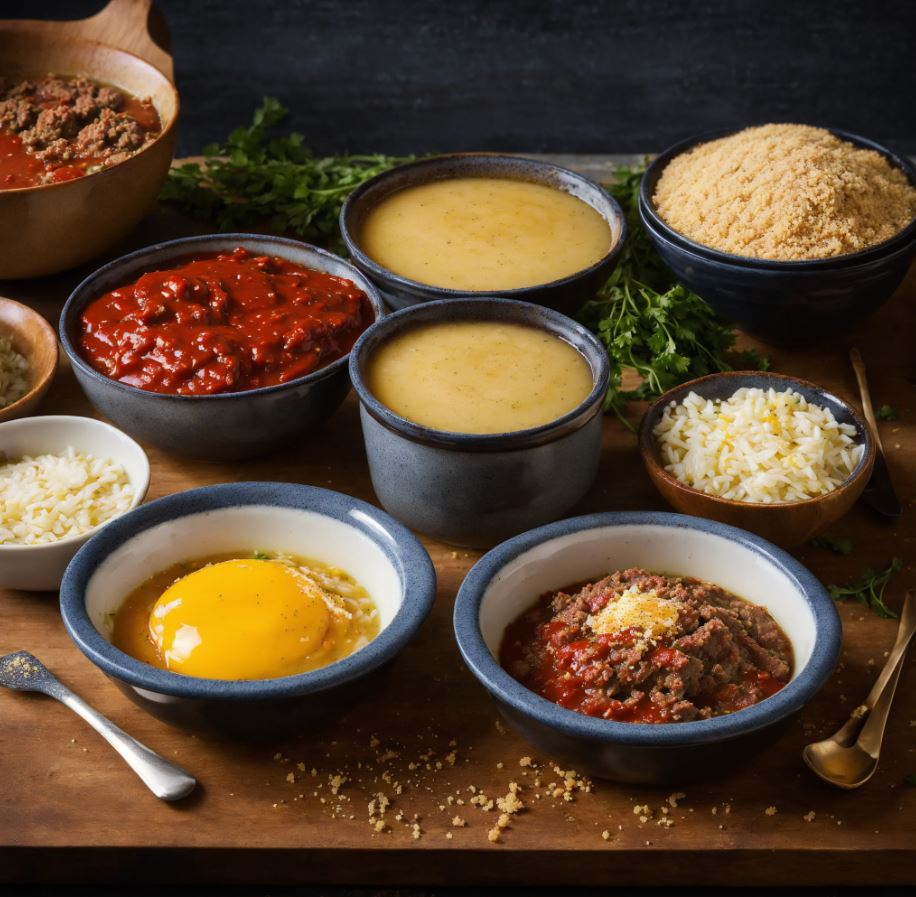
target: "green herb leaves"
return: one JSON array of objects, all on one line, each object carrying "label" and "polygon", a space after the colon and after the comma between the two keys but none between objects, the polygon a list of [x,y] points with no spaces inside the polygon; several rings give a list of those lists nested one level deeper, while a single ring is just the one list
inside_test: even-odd
[{"label": "green herb leaves", "polygon": [[295,133],[271,139],[269,131],[286,117],[287,111],[276,99],[265,98],[261,107],[255,112],[251,126],[233,131],[223,146],[213,145],[204,148],[204,164],[190,163],[172,169],[161,193],[161,199],[175,204],[191,216],[214,222],[222,230],[269,227],[273,231],[294,234],[305,239],[319,240],[338,237],[338,217],[341,206],[351,191],[366,180],[406,160],[379,155],[352,155],[321,158],[313,156],[305,146],[303,135]]},{"label": "green herb leaves", "polygon": [[825,536],[819,536],[810,540],[809,544],[813,547],[822,548],[843,556],[850,556],[854,548],[854,544],[851,539],[835,540]]},{"label": "green herb leaves", "polygon": [[[579,320],[597,334],[607,348],[611,364],[611,381],[604,409],[614,411],[628,427],[633,428],[622,413],[626,400],[652,398],[689,379],[735,367],[768,369],[768,361],[753,351],[728,355],[735,342],[734,332],[719,320],[704,300],[677,282],[661,261],[639,219],[637,203],[643,168],[620,168],[615,171],[615,182],[607,188],[621,205],[626,215],[628,234],[618,265],[598,295],[580,311]],[[629,391],[621,390],[624,369],[633,369],[643,379],[639,387]]]},{"label": "green herb leaves", "polygon": [[883,421],[895,421],[899,419],[899,413],[895,408],[888,404],[883,404],[879,409],[877,413],[877,418]]},{"label": "green herb leaves", "polygon": [[835,601],[848,600],[855,600],[871,608],[882,618],[892,618],[896,619],[898,615],[884,603],[884,592],[889,582],[902,567],[902,561],[895,556],[887,568],[877,571],[869,568],[865,570],[860,578],[844,587],[833,585],[828,585],[828,592]]}]

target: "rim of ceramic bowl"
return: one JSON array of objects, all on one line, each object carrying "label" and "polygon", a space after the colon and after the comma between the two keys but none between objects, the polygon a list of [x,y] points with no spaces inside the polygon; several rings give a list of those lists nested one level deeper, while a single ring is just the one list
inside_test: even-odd
[{"label": "rim of ceramic bowl", "polygon": [[[174,113],[169,121],[151,142],[121,161],[94,172],[88,173],[69,180],[8,189],[1,191],[5,194],[18,195],[31,191],[44,191],[63,188],[90,178],[100,178],[114,170],[130,164],[134,160],[165,140],[170,138],[174,135],[181,110],[180,96],[176,86],[163,72],[151,63],[131,51],[102,42],[78,38],[75,43],[104,48],[106,52],[121,54],[130,58],[147,70],[146,75],[151,71],[161,85],[168,88],[171,92],[174,103]],[[28,32],[13,32],[19,36],[26,37],[39,37],[44,36]],[[108,83],[88,73],[84,73],[92,80]],[[113,85],[124,92],[131,93],[125,89]],[[162,118],[159,108],[156,113]]]},{"label": "rim of ceramic bowl", "polygon": [[[770,371],[729,371],[710,374],[684,383],[669,390],[651,404],[641,419],[638,431],[638,445],[644,461],[655,474],[682,492],[728,506],[750,510],[779,510],[796,507],[804,507],[843,495],[855,486],[872,468],[876,453],[876,445],[869,426],[859,415],[850,403],[812,382],[802,378]],[[710,494],[678,480],[661,465],[658,455],[658,445],[652,430],[666,407],[673,401],[678,402],[697,387],[727,379],[736,381],[736,389],[741,388],[741,382],[754,378],[770,380],[788,386],[801,386],[812,391],[827,401],[823,407],[829,408],[832,402],[846,410],[861,437],[865,449],[859,462],[850,474],[834,489],[827,493],[796,501],[764,503],[735,500]]]},{"label": "rim of ceramic bowl", "polygon": [[[34,321],[44,340],[52,350],[52,363],[37,381],[33,384],[25,394],[15,401],[0,408],[0,413],[4,416],[0,422],[10,422],[18,417],[16,412],[21,409],[34,398],[36,394],[47,389],[56,374],[59,361],[60,351],[56,332],[53,327],[44,316],[25,304],[4,296],[0,296],[0,305],[5,305],[18,307],[23,315]],[[21,331],[19,327],[10,327],[6,322],[0,322],[0,327],[10,331],[18,337]]]},{"label": "rim of ceramic bowl", "polygon": [[[704,259],[741,268],[749,268],[798,273],[815,272],[868,263],[916,244],[916,216],[905,227],[884,241],[855,252],[822,258],[793,260],[766,259],[730,253],[702,244],[679,232],[666,222],[657,211],[652,196],[658,180],[670,161],[701,144],[735,134],[757,125],[749,125],[745,127],[710,130],[675,143],[655,158],[648,166],[640,184],[638,206],[641,219],[646,227],[657,232],[666,239]],[[863,136],[840,129],[827,127],[829,133],[858,147],[873,150],[881,154],[892,166],[906,175],[912,186],[916,189],[916,167],[905,158],[879,143]]]},{"label": "rim of ceramic bowl", "polygon": [[[481,152],[468,152],[439,155],[406,163],[379,174],[360,185],[350,194],[341,209],[339,220],[340,231],[348,252],[355,262],[374,277],[412,292],[435,293],[439,299],[462,298],[489,298],[495,294],[505,298],[523,299],[534,291],[559,289],[593,273],[612,262],[622,251],[628,232],[626,218],[618,202],[595,181],[570,169],[546,161],[520,156]],[[607,211],[600,210],[588,203],[612,228],[616,223],[620,234],[605,254],[591,265],[562,278],[528,286],[504,290],[464,290],[431,285],[402,276],[376,262],[361,249],[355,236],[350,229],[349,219],[366,194],[407,170],[436,169],[460,161],[505,163],[536,167],[545,172],[553,172],[576,180],[586,188],[597,191],[607,204]],[[432,177],[422,183],[450,179]],[[406,188],[402,187],[387,193],[385,197]]]},{"label": "rim of ceramic bowl", "polygon": [[[454,608],[454,627],[459,649],[468,667],[489,692],[518,712],[564,734],[580,738],[649,747],[669,747],[697,745],[739,737],[770,726],[800,710],[826,684],[838,661],[842,640],[842,627],[835,607],[823,585],[806,568],[786,552],[766,540],[738,528],[709,520],[667,512],[638,511],[597,513],[548,524],[508,540],[483,556],[471,569],[460,588]],[[564,536],[593,530],[612,529],[619,526],[661,526],[695,530],[723,537],[748,549],[789,579],[814,616],[815,639],[810,659],[787,685],[771,697],[734,713],[704,720],[666,724],[629,723],[592,717],[562,707],[528,689],[504,670],[485,644],[479,625],[480,607],[488,585],[508,563],[529,550]]]},{"label": "rim of ceramic bowl", "polygon": [[[207,486],[181,492],[150,502],[113,521],[79,550],[66,569],[60,591],[61,614],[66,630],[79,649],[103,672],[130,685],[171,696],[202,699],[233,700],[268,699],[303,695],[327,690],[363,676],[388,662],[410,641],[431,610],[436,594],[436,574],[429,555],[412,533],[386,513],[365,502],[342,493],[300,484],[255,481]],[[187,676],[153,667],[126,654],[107,641],[91,622],[85,607],[85,591],[93,574],[109,554],[146,530],[175,519],[207,511],[245,506],[279,507],[310,512],[329,517],[352,527],[373,541],[397,570],[402,590],[402,601],[392,621],[369,643],[352,654],[319,669],[290,676],[256,680],[224,680]]]},{"label": "rim of ceramic bowl", "polygon": [[[392,313],[378,320],[361,335],[351,351],[349,370],[351,381],[365,411],[386,428],[412,441],[428,445],[465,451],[510,451],[542,445],[560,438],[584,426],[601,412],[610,377],[610,366],[606,350],[591,332],[561,312],[533,303],[501,297],[467,297],[423,302]],[[416,423],[399,415],[380,402],[370,390],[362,371],[376,347],[404,330],[423,324],[448,320],[442,315],[451,309],[461,312],[457,319],[479,321],[508,321],[541,329],[571,345],[585,360],[592,373],[593,385],[587,397],[569,412],[554,420],[533,428],[489,434],[471,434],[441,430]],[[570,341],[573,334],[588,351]]]},{"label": "rim of ceramic bowl", "polygon": [[0,554],[11,554],[33,552],[40,549],[50,549],[85,541],[91,538],[110,525],[126,516],[141,505],[148,491],[151,474],[149,459],[145,451],[132,437],[112,425],[94,418],[76,415],[41,415],[14,419],[0,423],[0,442],[2,442],[2,433],[9,428],[27,429],[37,427],[57,427],[68,421],[79,421],[81,425],[86,425],[100,429],[114,440],[123,442],[141,463],[142,472],[134,489],[134,496],[128,509],[98,524],[87,532],[73,535],[51,542],[30,545],[12,544],[0,544]]},{"label": "rim of ceramic bowl", "polygon": [[[164,254],[163,263],[177,262],[183,257],[179,251],[172,255],[172,250],[189,247],[189,255],[194,253],[193,246],[205,247],[211,244],[233,244],[237,247],[247,248],[245,244],[256,241],[290,249],[306,250],[347,269],[351,280],[367,296],[375,316],[370,328],[385,315],[383,303],[375,285],[351,263],[337,255],[313,245],[289,238],[253,233],[233,232],[186,237],[160,242],[131,252],[103,265],[85,278],[74,288],[62,309],[58,330],[65,353],[73,366],[86,376],[133,396],[143,396],[185,402],[217,402],[276,393],[306,384],[317,382],[334,374],[346,365],[352,350],[324,367],[302,376],[282,383],[245,390],[202,395],[190,395],[156,392],[129,385],[109,377],[94,368],[82,357],[69,332],[77,323],[76,318],[99,294],[92,289],[97,282],[112,272],[123,268],[126,276],[135,276],[141,271],[154,271],[160,254]],[[141,264],[147,258],[148,264]],[[314,268],[325,273],[324,269]]]}]

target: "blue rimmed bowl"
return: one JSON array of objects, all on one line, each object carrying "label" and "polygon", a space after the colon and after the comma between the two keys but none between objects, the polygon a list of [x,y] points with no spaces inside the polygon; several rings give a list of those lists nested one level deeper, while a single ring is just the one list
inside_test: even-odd
[{"label": "blue rimmed bowl", "polygon": [[[639,215],[657,251],[678,280],[705,299],[719,314],[775,345],[808,342],[850,327],[884,303],[902,282],[916,253],[916,219],[890,239],[862,251],[823,259],[787,261],[752,258],[719,251],[691,240],[667,224],[655,208],[653,198],[659,178],[670,160],[702,144],[737,132],[733,129],[704,133],[670,147],[650,164],[641,183],[638,205]],[[877,151],[916,186],[916,168],[908,160],[873,141],[842,130],[830,129],[832,134],[859,147]]]},{"label": "blue rimmed bowl", "polygon": [[[811,573],[787,553],[759,537],[733,527],[683,515],[655,512],[600,513],[557,522],[511,539],[488,553],[473,567],[460,588],[453,614],[458,646],[469,669],[493,697],[504,719],[537,749],[588,774],[617,781],[655,785],[676,784],[721,773],[773,742],[831,677],[841,649],[842,631],[838,614],[825,589]],[[714,583],[769,610],[793,644],[794,666],[792,681],[770,698],[729,715],[695,722],[651,724],[623,723],[585,716],[555,704],[527,689],[500,666],[497,657],[505,628],[544,593],[634,566],[652,571],[690,576]]]},{"label": "blue rimmed bowl", "polygon": [[[376,284],[388,305],[398,310],[423,302],[471,296],[486,298],[497,296],[530,302],[573,314],[587,301],[593,298],[615,267],[626,237],[626,221],[619,204],[597,183],[575,172],[549,162],[506,155],[479,153],[460,153],[428,158],[405,164],[378,175],[356,188],[342,207],[339,220],[342,237],[354,264]],[[611,233],[611,244],[605,255],[592,265],[559,280],[516,289],[477,292],[432,286],[399,275],[379,264],[360,248],[360,230],[368,214],[387,197],[406,188],[461,177],[486,177],[538,183],[567,193],[588,204],[606,220]]]},{"label": "blue rimmed bowl", "polygon": [[350,280],[368,296],[376,321],[383,313],[382,302],[373,284],[351,265],[325,250],[294,240],[271,236],[234,233],[182,238],[150,246],[117,259],[98,269],[77,286],[63,308],[59,328],[60,339],[78,382],[95,408],[133,437],[176,455],[211,460],[227,460],[251,457],[288,446],[291,441],[319,425],[337,409],[350,390],[346,355],[311,373],[280,384],[242,391],[205,395],[175,395],[148,391],[111,379],[93,368],[81,355],[78,346],[81,314],[88,304],[106,292],[133,281],[143,273],[167,267],[204,253],[230,251],[241,246],[257,255],[279,256],[299,265]]},{"label": "blue rimmed bowl", "polygon": [[[349,496],[315,487],[282,483],[252,482],[211,486],[178,493],[150,503],[112,522],[77,553],[65,572],[60,595],[63,623],[77,647],[133,701],[164,722],[185,728],[245,738],[266,739],[304,731],[348,709],[359,698],[367,694],[372,683],[414,636],[432,607],[436,588],[436,574],[426,551],[409,531],[379,509]],[[152,667],[120,651],[111,644],[111,618],[127,596],[148,577],[176,563],[220,553],[260,550],[289,552],[344,569],[370,593],[380,612],[382,629],[374,640],[347,658],[304,674],[263,680],[231,681],[190,677]]]},{"label": "blue rimmed bowl", "polygon": [[[351,352],[350,376],[361,404],[361,422],[373,486],[384,509],[412,528],[451,544],[482,548],[563,515],[586,494],[596,475],[601,455],[602,409],[610,375],[607,352],[594,335],[564,314],[536,305],[504,298],[443,300],[414,306],[384,317],[362,334]],[[542,329],[573,345],[592,369],[593,389],[578,406],[560,418],[535,428],[495,434],[465,434],[438,430],[409,421],[390,410],[373,395],[367,383],[367,369],[374,351],[387,340],[416,326],[450,321],[487,321],[510,322]]]}]

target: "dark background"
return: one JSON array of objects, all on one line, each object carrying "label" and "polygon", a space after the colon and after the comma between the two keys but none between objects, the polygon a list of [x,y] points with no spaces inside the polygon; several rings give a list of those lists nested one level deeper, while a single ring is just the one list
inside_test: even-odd
[{"label": "dark background", "polygon": [[[400,153],[478,149],[541,152],[619,153],[656,151],[682,137],[712,128],[775,120],[831,125],[862,133],[905,153],[916,153],[916,1],[904,0],[613,0],[586,2],[552,0],[258,0],[158,0],[171,28],[177,79],[183,102],[179,155],[192,154],[246,120],[264,95],[276,96],[291,109],[290,123],[316,152],[377,151]],[[102,0],[0,0],[0,17],[80,18],[102,8]]]}]

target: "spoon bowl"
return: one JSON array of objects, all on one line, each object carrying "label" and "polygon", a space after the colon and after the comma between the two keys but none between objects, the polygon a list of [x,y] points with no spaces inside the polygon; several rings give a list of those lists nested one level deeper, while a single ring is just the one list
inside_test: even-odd
[{"label": "spoon bowl", "polygon": [[864,703],[856,707],[845,724],[830,738],[807,745],[803,751],[803,759],[807,766],[824,781],[846,790],[852,790],[865,784],[877,770],[886,722],[903,666],[905,655],[910,642],[916,632],[916,593],[908,591],[904,604],[895,644],[881,673]]}]

